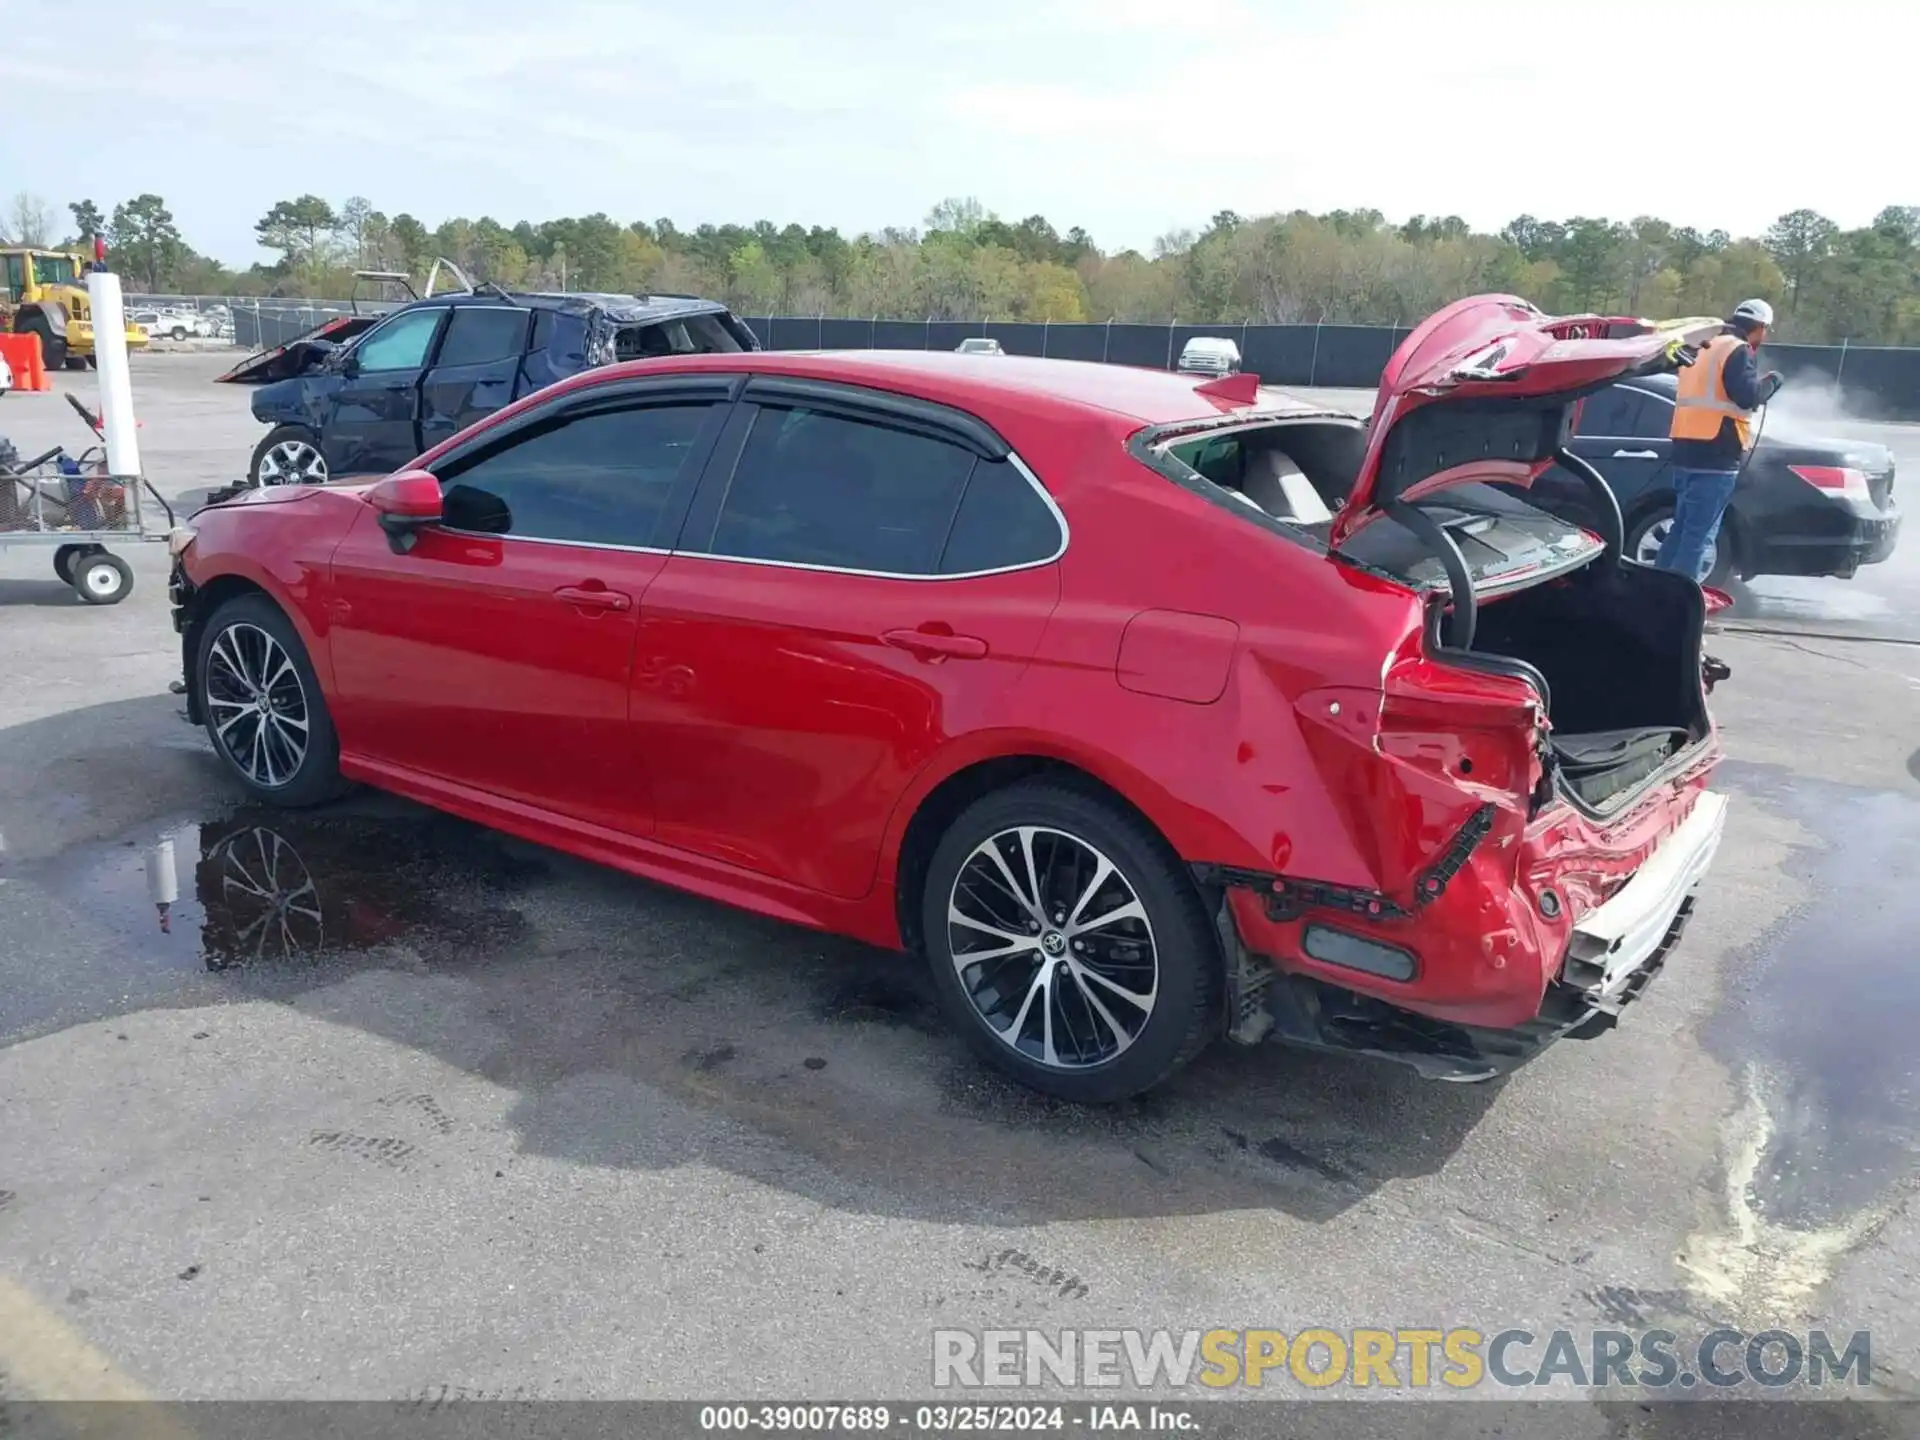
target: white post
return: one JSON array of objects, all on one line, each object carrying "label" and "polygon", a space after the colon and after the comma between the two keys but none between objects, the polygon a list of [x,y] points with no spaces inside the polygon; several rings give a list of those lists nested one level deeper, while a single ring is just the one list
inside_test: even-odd
[{"label": "white post", "polygon": [[148,852],[146,858],[146,871],[150,896],[156,907],[161,931],[170,932],[171,906],[178,901],[178,876],[173,838],[169,837],[159,841]]},{"label": "white post", "polygon": [[141,474],[125,332],[125,314],[119,277],[106,271],[88,271],[87,284],[93,321],[95,353],[100,395],[100,408],[109,477],[125,482],[136,481]]}]

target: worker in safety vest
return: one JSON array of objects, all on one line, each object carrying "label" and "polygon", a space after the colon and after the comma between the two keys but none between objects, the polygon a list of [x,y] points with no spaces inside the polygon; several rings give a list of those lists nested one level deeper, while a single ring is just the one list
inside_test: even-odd
[{"label": "worker in safety vest", "polygon": [[1735,307],[1723,333],[1706,343],[1693,364],[1679,369],[1675,406],[1670,427],[1672,472],[1675,494],[1674,518],[1657,557],[1657,566],[1703,582],[1710,570],[1705,555],[1715,541],[1752,439],[1752,413],[1771,399],[1783,382],[1777,372],[1759,375],[1756,356],[1773,320],[1772,307],[1762,299],[1750,299]]}]

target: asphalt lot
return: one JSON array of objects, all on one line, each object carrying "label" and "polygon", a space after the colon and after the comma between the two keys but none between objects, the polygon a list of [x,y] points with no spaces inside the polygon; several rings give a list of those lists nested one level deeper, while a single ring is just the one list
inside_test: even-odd
[{"label": "asphalt lot", "polygon": [[[1920,1396],[1920,1230],[1910,1204],[1920,1157],[1920,995],[1910,938],[1920,924],[1920,647],[1920,546],[1852,582],[1750,587],[1754,630],[1713,637],[1735,673],[1715,697],[1729,747],[1730,832],[1685,944],[1659,985],[1604,1039],[1560,1045],[1506,1083],[1438,1086],[1377,1066],[1279,1050],[1215,1050],[1160,1096],[1104,1112],[1049,1105],[990,1078],[948,1036],[912,963],[740,915],[373,795],[299,819],[244,808],[165,688],[179,672],[159,546],[129,547],[138,588],[118,609],[82,607],[36,549],[0,554],[0,1389],[237,1398],[925,1396],[935,1327],[1451,1326],[1869,1329],[1880,1390]],[[212,357],[149,355],[134,361],[145,469],[174,500],[235,478],[259,432]],[[1707,1432],[1614,1398],[1562,1408],[1526,1433],[1607,1436]],[[11,396],[0,424],[24,453],[87,436],[58,397]],[[263,928],[230,882],[241,859],[318,901]],[[1882,426],[1908,467],[1920,468],[1920,429]],[[178,896],[159,914],[149,866],[169,867]]]}]

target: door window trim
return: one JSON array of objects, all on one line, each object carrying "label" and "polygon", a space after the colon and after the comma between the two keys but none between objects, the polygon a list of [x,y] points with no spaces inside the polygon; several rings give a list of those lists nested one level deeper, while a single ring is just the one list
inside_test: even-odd
[{"label": "door window trim", "polygon": [[[709,455],[674,555],[718,562],[871,578],[935,583],[988,577],[1048,567],[1059,562],[1069,548],[1070,529],[1066,516],[1038,476],[1015,451],[988,426],[968,415],[966,431],[948,430],[948,417],[962,414],[931,402],[834,383],[781,377],[768,383],[758,376],[735,405],[727,427]],[[1056,524],[1058,540],[1052,552],[1042,559],[972,571],[945,573],[900,572],[720,553],[708,548],[713,544],[722,510],[754,423],[763,407],[753,401],[758,394],[781,408],[805,408],[946,443],[956,443],[975,454],[976,460],[1004,461],[1036,492]],[[965,485],[955,506],[965,500]]]},{"label": "door window trim", "polygon": [[436,460],[426,470],[440,480],[440,467],[508,448],[528,431],[556,422],[563,423],[607,410],[658,408],[689,401],[710,406],[715,414],[703,422],[703,432],[695,443],[698,448],[686,475],[677,478],[660,518],[662,527],[671,530],[670,544],[635,545],[474,531],[442,524],[433,528],[464,539],[526,543],[632,554],[671,555],[684,527],[704,474],[732,419],[732,399],[746,376],[689,374],[592,385],[556,398],[489,428]]}]

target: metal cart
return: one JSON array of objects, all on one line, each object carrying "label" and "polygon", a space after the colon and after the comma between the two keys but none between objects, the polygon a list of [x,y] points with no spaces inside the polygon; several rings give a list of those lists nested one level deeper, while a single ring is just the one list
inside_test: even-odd
[{"label": "metal cart", "polygon": [[[164,542],[176,523],[171,507],[144,478],[134,483],[108,476],[104,447],[92,446],[72,457],[61,446],[24,462],[7,447],[0,449],[0,553],[19,544],[52,547],[54,572],[91,605],[116,605],[133,589],[133,574],[126,562],[106,549],[109,542]],[[101,421],[70,393],[65,397],[96,437],[102,434]]]}]

